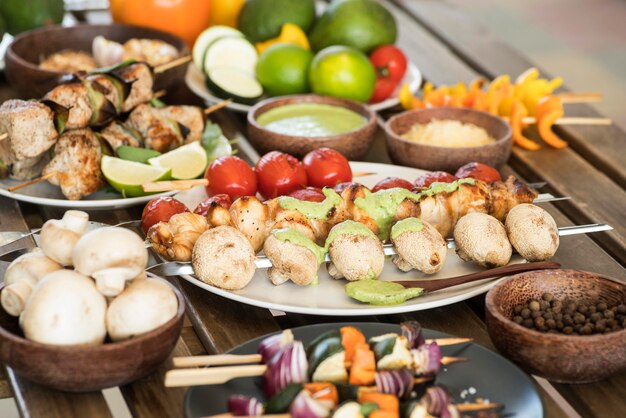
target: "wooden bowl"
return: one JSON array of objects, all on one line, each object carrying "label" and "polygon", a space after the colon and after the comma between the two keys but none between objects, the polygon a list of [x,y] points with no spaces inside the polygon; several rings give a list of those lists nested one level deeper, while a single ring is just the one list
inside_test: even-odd
[{"label": "wooden bowl", "polygon": [[486,297],[486,319],[489,335],[499,351],[530,373],[542,376],[552,381],[567,383],[586,383],[600,380],[626,371],[626,333],[624,329],[606,334],[578,335],[550,334],[529,329],[517,324],[510,319],[515,304],[522,304],[533,298],[540,299],[543,293],[552,293],[556,300],[570,299],[586,302],[604,302],[613,304],[626,301],[626,285],[609,278],[597,274],[571,270],[545,270],[518,274],[503,281],[490,290]]},{"label": "wooden bowl", "polygon": [[[131,38],[144,38],[161,40],[170,44],[178,50],[180,56],[188,55],[190,50],[182,39],[174,35],[154,29],[121,24],[101,25],[92,25],[84,24],[70,27],[56,26],[50,26],[23,33],[17,36],[8,48],[5,59],[6,67],[5,71],[8,80],[22,98],[39,98],[58,85],[60,79],[67,73],[44,70],[38,67],[41,57],[45,57],[59,51],[67,49],[91,52],[93,39],[100,34],[108,39],[122,43]],[[154,90],[169,89],[177,83],[183,83],[187,65],[182,65],[156,75]]]},{"label": "wooden bowl", "polygon": [[[247,116],[249,140],[262,154],[275,150],[286,152],[300,158],[311,151],[323,147],[331,148],[340,152],[350,160],[358,160],[364,157],[371,145],[377,128],[376,115],[368,106],[354,101],[326,96],[314,95],[292,95],[267,99],[258,103],[250,109]],[[320,137],[295,136],[278,133],[268,130],[257,122],[256,118],[265,112],[274,108],[290,104],[298,104],[301,103],[312,103],[332,105],[346,108],[366,117],[366,124],[355,130],[342,134]]]},{"label": "wooden bowl", "polygon": [[[470,162],[480,162],[495,167],[500,167],[507,161],[511,153],[512,145],[511,129],[508,123],[500,118],[485,112],[464,108],[437,107],[433,108],[410,110],[391,117],[385,126],[387,148],[391,158],[395,163],[432,171],[446,171],[454,174],[458,168]],[[404,139],[400,135],[409,131],[414,124],[426,124],[433,119],[449,119],[474,124],[485,129],[489,135],[497,140],[492,143],[484,146],[453,148],[422,144]]]},{"label": "wooden bowl", "polygon": [[125,384],[141,378],[153,371],[168,357],[176,345],[182,329],[185,309],[184,299],[176,288],[163,279],[153,279],[165,281],[172,289],[178,300],[178,309],[175,317],[160,327],[146,334],[120,342],[111,342],[107,340],[103,345],[90,347],[77,347],[42,344],[25,339],[19,327],[17,318],[9,315],[0,307],[0,359],[4,365],[11,367],[17,374],[31,381],[54,389],[75,392],[92,391]]}]

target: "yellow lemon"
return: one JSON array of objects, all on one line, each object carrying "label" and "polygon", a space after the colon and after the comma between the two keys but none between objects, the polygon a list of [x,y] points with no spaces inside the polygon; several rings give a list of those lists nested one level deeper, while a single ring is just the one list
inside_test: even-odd
[{"label": "yellow lemon", "polygon": [[224,25],[234,27],[236,27],[239,14],[244,4],[245,0],[212,0],[211,5],[211,13],[210,17],[211,25]]}]

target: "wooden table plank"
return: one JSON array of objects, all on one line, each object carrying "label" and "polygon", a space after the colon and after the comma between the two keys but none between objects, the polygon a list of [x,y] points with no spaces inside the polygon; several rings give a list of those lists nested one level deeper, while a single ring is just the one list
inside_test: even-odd
[{"label": "wooden table plank", "polygon": [[[450,3],[434,0],[394,0],[417,19],[421,25],[443,41],[453,51],[478,72],[492,78],[501,74],[510,74],[513,78],[529,68],[537,65],[509,46],[498,39]],[[560,126],[556,131],[570,141],[571,146],[591,163],[610,177],[622,187],[626,187],[626,133],[615,125],[599,127],[571,126]],[[594,117],[603,116],[587,105],[566,105],[567,115]],[[562,75],[567,80],[567,74]],[[542,71],[545,76],[549,75]]]}]

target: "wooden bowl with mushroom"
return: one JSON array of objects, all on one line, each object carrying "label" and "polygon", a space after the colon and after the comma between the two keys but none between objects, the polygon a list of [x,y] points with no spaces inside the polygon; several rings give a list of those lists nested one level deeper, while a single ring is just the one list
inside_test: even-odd
[{"label": "wooden bowl with mushroom", "polygon": [[[125,384],[141,378],[153,371],[168,357],[176,345],[182,329],[185,307],[184,300],[180,292],[167,281],[159,278],[151,278],[147,280],[158,280],[170,288],[176,296],[178,306],[175,316],[167,322],[152,331],[118,342],[111,342],[108,337],[102,345],[82,346],[71,346],[44,344],[26,339],[18,323],[18,318],[8,314],[4,309],[0,308],[0,361],[19,375],[38,384],[59,390],[75,392],[92,391]],[[141,305],[136,300],[132,303]],[[60,270],[65,273],[70,270]]]},{"label": "wooden bowl with mushroom", "polygon": [[[574,317],[582,312],[580,304],[587,306],[604,304],[608,307],[621,305],[619,312],[625,311],[626,297],[626,286],[623,282],[598,274],[572,270],[546,270],[524,273],[515,275],[501,282],[489,291],[486,297],[486,321],[489,334],[497,349],[530,373],[544,377],[552,381],[567,383],[584,383],[598,381],[626,371],[626,329],[620,327],[610,332],[606,329],[593,331],[590,335],[581,335],[573,331],[569,334],[561,333],[551,333],[529,328],[512,320],[516,307],[525,304],[530,300],[544,300],[543,296],[547,293],[553,301],[564,301],[569,300],[579,306]],[[569,308],[565,305],[561,312],[564,316]],[[612,315],[601,314],[605,318]],[[563,318],[565,324],[570,323]]]}]

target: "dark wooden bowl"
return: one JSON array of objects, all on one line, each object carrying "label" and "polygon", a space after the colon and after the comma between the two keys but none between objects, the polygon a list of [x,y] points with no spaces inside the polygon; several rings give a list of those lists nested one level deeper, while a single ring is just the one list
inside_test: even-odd
[{"label": "dark wooden bowl", "polygon": [[[377,128],[376,115],[368,106],[354,101],[326,96],[312,95],[292,95],[267,99],[258,103],[250,109],[247,116],[249,140],[262,154],[275,150],[286,152],[300,158],[312,150],[324,147],[332,148],[340,152],[350,160],[358,160],[364,157],[371,145]],[[271,109],[286,105],[299,103],[315,103],[333,105],[343,107],[353,111],[365,117],[367,121],[365,125],[358,129],[343,134],[320,137],[292,136],[273,132],[260,125],[256,120],[258,116]]]},{"label": "dark wooden bowl", "polygon": [[[511,153],[512,145],[511,129],[508,123],[500,118],[485,112],[465,108],[437,107],[433,108],[410,110],[391,117],[385,125],[386,143],[391,159],[398,164],[434,171],[442,170],[453,173],[460,167],[470,162],[480,162],[495,167],[500,167],[507,161]],[[426,124],[433,119],[449,119],[474,124],[485,129],[496,141],[491,144],[475,147],[452,148],[421,144],[404,139],[400,136],[408,131],[415,124]]]},{"label": "dark wooden bowl", "polygon": [[503,281],[490,290],[486,297],[486,320],[489,334],[496,347],[507,357],[517,363],[528,372],[541,376],[553,381],[567,383],[586,383],[600,380],[626,371],[626,329],[606,334],[578,335],[550,334],[529,329],[517,324],[510,319],[513,308],[516,304],[524,303],[531,298],[541,298],[542,294],[548,292],[553,294],[558,301],[567,298],[581,301],[615,303],[626,301],[626,285],[609,278],[597,274],[571,270],[546,270],[517,274]]},{"label": "dark wooden bowl", "polygon": [[185,309],[184,299],[179,291],[166,281],[174,291],[178,300],[178,310],[175,317],[160,327],[146,334],[121,342],[106,342],[102,346],[86,347],[66,347],[38,343],[25,339],[19,327],[17,318],[9,315],[0,307],[0,359],[4,365],[11,367],[17,374],[31,381],[54,389],[75,392],[92,391],[125,384],[144,377],[158,367],[170,354],[176,345],[182,329]]},{"label": "dark wooden bowl", "polygon": [[[5,59],[6,67],[5,71],[8,80],[22,98],[39,98],[58,85],[59,79],[67,73],[44,70],[38,67],[41,58],[66,49],[85,51],[90,52],[93,39],[100,34],[108,39],[122,43],[131,38],[141,38],[158,39],[166,42],[177,48],[180,56],[189,55],[189,49],[182,39],[174,35],[154,29],[121,24],[101,25],[92,25],[84,24],[70,27],[56,26],[50,26],[23,33],[17,36],[8,48]],[[155,80],[155,90],[170,89],[175,85],[183,82],[187,66],[182,65],[156,75]]]}]

